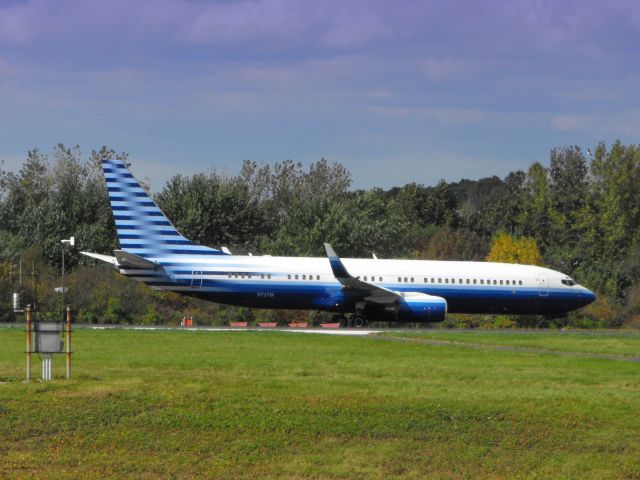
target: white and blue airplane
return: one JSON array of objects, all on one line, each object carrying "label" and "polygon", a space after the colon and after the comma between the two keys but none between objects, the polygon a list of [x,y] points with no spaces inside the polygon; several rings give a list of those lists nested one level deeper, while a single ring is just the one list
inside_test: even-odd
[{"label": "white and blue airplane", "polygon": [[335,312],[337,321],[362,327],[370,319],[400,322],[436,322],[444,320],[447,313],[525,314],[559,317],[594,301],[595,295],[565,274],[537,266],[484,262],[372,259],[340,259],[329,243],[324,243],[328,257],[315,258],[233,255],[224,247],[220,250],[200,245],[182,236],[161,211],[120,160],[104,160],[103,170],[120,246],[113,256],[87,252],[82,254],[110,263],[123,275],[145,283],[155,290],[166,290],[225,304],[257,308],[299,309]]}]

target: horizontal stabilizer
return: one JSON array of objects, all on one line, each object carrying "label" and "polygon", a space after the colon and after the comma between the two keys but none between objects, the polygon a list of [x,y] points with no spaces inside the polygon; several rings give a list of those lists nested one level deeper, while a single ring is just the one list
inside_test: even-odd
[{"label": "horizontal stabilizer", "polygon": [[82,254],[86,256],[90,257],[112,264],[112,265],[117,266],[117,261],[116,257],[100,254],[89,252],[79,252]]},{"label": "horizontal stabilizer", "polygon": [[158,264],[145,259],[137,255],[121,250],[116,250],[114,251],[117,261],[117,265],[122,268],[149,269],[153,269],[155,270],[158,266]]},{"label": "horizontal stabilizer", "polygon": [[79,252],[82,254],[111,264],[117,268],[151,269],[155,270],[159,265],[134,254],[120,250],[114,250],[115,256],[111,256],[89,252]]}]

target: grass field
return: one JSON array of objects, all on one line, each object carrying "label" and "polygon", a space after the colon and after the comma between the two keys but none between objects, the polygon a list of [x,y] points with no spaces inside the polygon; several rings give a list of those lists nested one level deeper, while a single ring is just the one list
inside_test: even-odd
[{"label": "grass field", "polygon": [[388,336],[412,339],[427,339],[455,344],[476,345],[508,346],[526,349],[607,355],[640,357],[640,332],[624,331],[617,331],[601,332],[595,331],[565,332],[549,330],[537,332],[506,331],[480,330],[476,331],[434,330],[425,331],[382,334]]},{"label": "grass field", "polygon": [[[0,464],[0,478],[346,478],[374,479],[391,478],[640,478],[640,363],[611,359],[563,356],[532,351],[505,351],[454,344],[430,344],[365,337],[340,337],[271,332],[111,331],[76,331],[73,381],[57,379],[49,383],[24,383],[24,333],[17,329],[0,329]],[[497,334],[434,332],[436,339],[490,345],[514,345],[546,350],[640,356],[640,335]],[[63,374],[64,357],[55,357],[56,375]],[[40,373],[36,356],[34,372]]]}]

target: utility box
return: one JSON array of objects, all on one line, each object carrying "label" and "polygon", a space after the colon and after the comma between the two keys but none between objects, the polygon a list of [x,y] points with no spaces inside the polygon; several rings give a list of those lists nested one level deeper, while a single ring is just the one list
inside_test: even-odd
[{"label": "utility box", "polygon": [[64,324],[63,322],[48,321],[40,321],[34,322],[35,338],[35,352],[40,353],[60,353],[63,349],[63,343],[61,339],[61,335],[64,330],[63,328]]}]

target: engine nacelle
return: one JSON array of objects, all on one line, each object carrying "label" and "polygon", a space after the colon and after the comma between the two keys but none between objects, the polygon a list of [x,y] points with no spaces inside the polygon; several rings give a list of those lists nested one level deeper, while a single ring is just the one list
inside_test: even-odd
[{"label": "engine nacelle", "polygon": [[438,322],[444,320],[447,312],[447,303],[445,299],[441,297],[428,295],[423,293],[415,292],[402,293],[402,300],[398,303],[397,318],[398,321],[411,322]]}]

